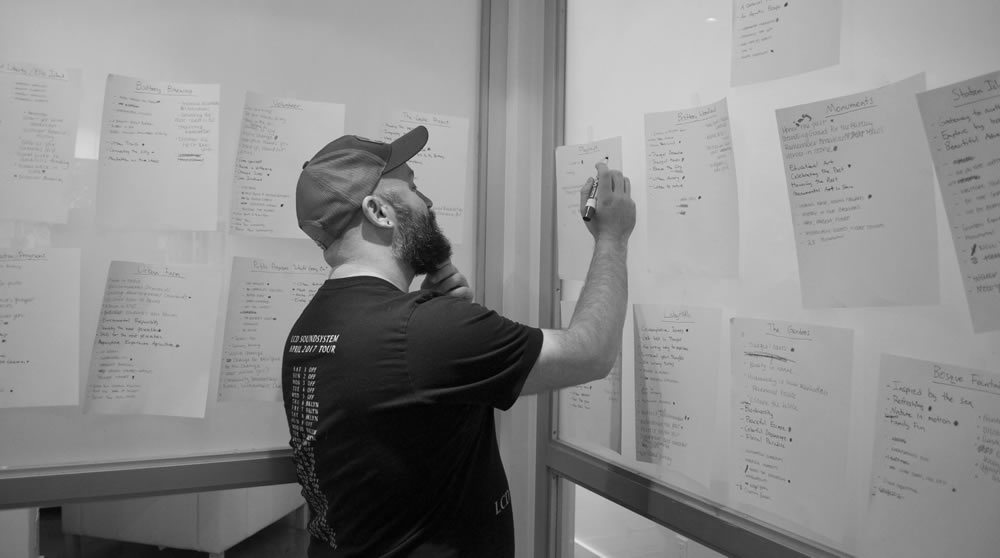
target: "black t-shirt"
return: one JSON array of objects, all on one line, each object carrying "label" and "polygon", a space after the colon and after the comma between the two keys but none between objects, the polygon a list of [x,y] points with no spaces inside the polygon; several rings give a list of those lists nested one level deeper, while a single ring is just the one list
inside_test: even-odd
[{"label": "black t-shirt", "polygon": [[495,436],[493,408],[508,409],[515,401],[539,353],[542,340],[541,330],[515,323],[479,305],[425,291],[406,293],[374,276],[328,280],[315,295],[293,327],[285,347],[282,372],[283,397],[298,476],[311,512],[309,557],[390,556],[513,557],[514,547],[510,494]]}]

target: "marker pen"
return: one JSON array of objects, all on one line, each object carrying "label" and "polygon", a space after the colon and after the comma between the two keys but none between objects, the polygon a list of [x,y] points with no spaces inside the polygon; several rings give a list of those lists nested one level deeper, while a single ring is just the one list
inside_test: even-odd
[{"label": "marker pen", "polygon": [[[589,222],[596,212],[596,200],[599,183],[599,173],[595,178],[589,193],[585,206],[583,220]],[[606,166],[610,157],[605,156],[603,162]]]},{"label": "marker pen", "polygon": [[595,178],[588,195],[582,219],[589,222],[592,218],[596,211],[596,200],[599,183],[599,177]]}]

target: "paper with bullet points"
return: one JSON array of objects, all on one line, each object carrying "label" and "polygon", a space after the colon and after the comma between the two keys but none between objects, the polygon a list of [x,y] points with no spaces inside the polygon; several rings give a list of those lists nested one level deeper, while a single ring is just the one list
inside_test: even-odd
[{"label": "paper with bullet points", "polygon": [[868,531],[864,534],[863,555],[896,558],[919,556],[995,556],[1000,546],[1000,433],[1000,374],[939,363],[883,354],[881,358],[873,459],[869,497]]},{"label": "paper with bullet points", "polygon": [[236,162],[234,170],[229,229],[231,233],[245,235],[304,239],[308,238],[298,226],[295,205],[295,186],[304,163],[328,143],[344,134],[345,104],[268,97],[254,92],[247,92],[244,105]]},{"label": "paper with bullet points", "polygon": [[[612,369],[605,378],[591,382],[558,390],[559,403],[558,407],[559,427],[559,435],[561,439],[578,445],[605,448],[620,454],[622,434],[622,360],[620,352]],[[576,301],[561,301],[561,319],[564,328],[568,326],[575,308]]]},{"label": "paper with bullet points", "polygon": [[0,250],[0,408],[38,406],[75,406],[79,403],[80,254],[80,249],[65,249],[40,250]]},{"label": "paper with bullet points", "polygon": [[650,271],[676,276],[737,277],[739,269],[739,225],[735,168],[727,103],[724,99],[715,103],[693,108],[645,115],[647,218],[649,252],[647,261]]},{"label": "paper with bullet points", "polygon": [[112,74],[107,79],[102,117],[97,199],[97,222],[107,228],[212,231],[218,229],[219,121],[220,88],[219,84],[189,84],[151,81]]},{"label": "paper with bullet points", "polygon": [[938,304],[939,298],[936,216],[934,204],[933,169],[927,154],[915,95],[924,88],[923,73],[877,89],[787,108],[776,111],[796,245],[803,303],[807,307],[846,307]]},{"label": "paper with bullet points", "polygon": [[659,464],[664,471],[682,475],[699,483],[707,489],[710,485],[713,455],[712,441],[715,431],[716,390],[719,360],[719,348],[722,321],[720,309],[670,305],[634,304],[633,308],[635,356],[635,403],[636,461]]},{"label": "paper with bullet points", "polygon": [[731,324],[732,372],[731,452],[729,480],[736,508],[750,507],[767,512],[833,540],[842,540],[846,526],[846,471],[853,357],[853,331],[843,328],[746,318],[732,318]]},{"label": "paper with bullet points", "polygon": [[204,267],[163,265],[121,261],[113,261],[110,265],[94,344],[85,396],[85,412],[103,414],[140,414],[203,417],[205,413],[222,275],[217,270]]},{"label": "paper with bullet points", "polygon": [[786,77],[834,65],[840,61],[840,45],[842,0],[733,0],[732,56],[731,83],[735,86]]},{"label": "paper with bullet points", "polygon": [[234,256],[232,265],[223,350],[217,399],[221,401],[282,401],[281,364],[286,337],[296,319],[328,276],[330,268],[325,265],[281,262]]},{"label": "paper with bullet points", "polygon": [[25,64],[0,63],[0,219],[58,223],[67,223],[70,203],[70,193],[81,91],[80,71]]},{"label": "paper with bullet points", "polygon": [[917,98],[948,219],[974,329],[977,333],[1000,330],[1000,72],[995,72],[918,94]]},{"label": "paper with bullet points", "polygon": [[565,280],[584,280],[592,258],[594,244],[593,239],[586,228],[580,212],[580,193],[589,178],[597,177],[595,165],[602,161],[611,169],[622,170],[622,137],[613,137],[583,144],[560,146],[556,147],[555,157],[556,165],[556,195],[558,258],[558,276]]}]

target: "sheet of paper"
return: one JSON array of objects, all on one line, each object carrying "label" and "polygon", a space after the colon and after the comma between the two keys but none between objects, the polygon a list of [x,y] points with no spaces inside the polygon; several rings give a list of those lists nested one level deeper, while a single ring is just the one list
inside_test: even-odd
[{"label": "sheet of paper", "polygon": [[879,381],[872,474],[869,497],[868,532],[863,534],[865,555],[886,558],[960,556],[995,556],[1000,548],[1000,454],[1000,376],[996,373],[883,354]]},{"label": "sheet of paper", "polygon": [[419,190],[432,200],[434,213],[439,226],[452,243],[460,245],[465,243],[464,232],[466,217],[466,192],[468,164],[469,122],[465,117],[434,114],[403,110],[396,113],[383,129],[383,141],[389,142],[420,125],[426,126],[429,133],[428,142],[422,151],[408,162],[415,174],[415,182]]},{"label": "sheet of paper", "polygon": [[853,352],[853,331],[842,328],[734,317],[731,321],[732,362],[732,393],[730,481],[736,504],[762,510],[834,540],[842,540],[846,522],[846,474]]},{"label": "sheet of paper", "polygon": [[721,309],[671,305],[634,304],[633,308],[635,349],[635,402],[636,460],[642,462],[655,463],[695,481],[708,489],[711,479],[712,445],[715,429],[716,390],[720,349]]},{"label": "sheet of paper", "polygon": [[737,86],[790,76],[838,64],[840,59],[840,45],[842,0],[733,0],[732,65],[731,84]]},{"label": "sheet of paper", "polygon": [[74,157],[81,91],[81,79],[78,71],[26,64],[0,63],[0,219],[61,223],[67,223],[70,201],[71,167]]},{"label": "sheet of paper", "polygon": [[593,251],[593,239],[587,230],[580,214],[580,191],[589,177],[596,177],[595,165],[599,162],[604,162],[612,169],[622,170],[622,149],[621,136],[583,144],[556,147],[556,187],[558,266],[558,275],[561,279],[584,280],[589,267]]},{"label": "sheet of paper", "polygon": [[222,275],[215,269],[191,266],[172,266],[120,261],[113,261],[110,265],[94,345],[85,397],[85,412],[101,414],[138,414],[204,417],[206,405]]},{"label": "sheet of paper", "polygon": [[[621,397],[622,393],[621,354],[619,354],[614,366],[606,378],[585,384],[559,390],[559,415],[558,430],[560,439],[584,446],[595,446],[621,453],[622,421],[622,412]],[[561,318],[565,328],[568,325],[575,307],[575,301],[561,301]]]},{"label": "sheet of paper", "polygon": [[939,299],[937,241],[932,167],[923,138],[915,94],[923,89],[923,74],[878,89],[778,110],[777,116],[797,249],[803,301],[805,307],[845,307],[937,304]]},{"label": "sheet of paper", "polygon": [[736,277],[739,271],[738,234],[739,230],[736,179],[727,103],[725,99],[712,104],[683,110],[645,114],[648,251],[648,264],[650,271],[682,276]]},{"label": "sheet of paper", "polygon": [[187,84],[151,81],[111,74],[107,79],[102,117],[97,204],[97,222],[105,227],[123,229],[217,230],[217,200],[219,165],[219,118],[220,86],[216,84]]},{"label": "sheet of paper", "polygon": [[77,248],[38,250],[0,250],[0,407],[56,406],[79,405],[80,252]]},{"label": "sheet of paper", "polygon": [[328,276],[329,269],[326,265],[280,262],[242,257],[233,257],[218,394],[218,401],[281,401],[281,362],[287,334],[303,309]]},{"label": "sheet of paper", "polygon": [[231,233],[244,235],[302,239],[307,238],[298,226],[295,205],[295,188],[303,163],[328,143],[344,134],[345,105],[341,104],[269,97],[252,92],[246,92],[239,143],[234,173],[229,229]]},{"label": "sheet of paper", "polygon": [[1000,71],[918,94],[917,97],[952,235],[974,329],[977,333],[1000,330]]}]

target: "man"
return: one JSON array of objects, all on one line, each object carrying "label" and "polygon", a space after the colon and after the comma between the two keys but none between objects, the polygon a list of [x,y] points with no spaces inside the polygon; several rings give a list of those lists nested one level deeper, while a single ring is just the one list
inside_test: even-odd
[{"label": "man", "polygon": [[[508,409],[519,396],[589,382],[606,376],[619,352],[627,300],[626,245],[636,220],[628,178],[598,165],[597,214],[585,225],[596,240],[590,271],[568,329],[542,330],[518,324],[474,303],[469,283],[450,262],[451,246],[436,225],[431,200],[418,191],[409,161],[427,142],[427,129],[419,126],[389,144],[346,135],[323,147],[303,168],[296,188],[299,225],[322,249],[332,272],[291,330],[285,348],[282,377],[284,401],[298,477],[311,512],[309,557],[390,556],[513,557],[514,547],[510,495],[495,436],[493,408]],[[426,274],[420,291],[407,292],[415,275]],[[581,190],[581,210],[593,182],[592,178]]]}]

